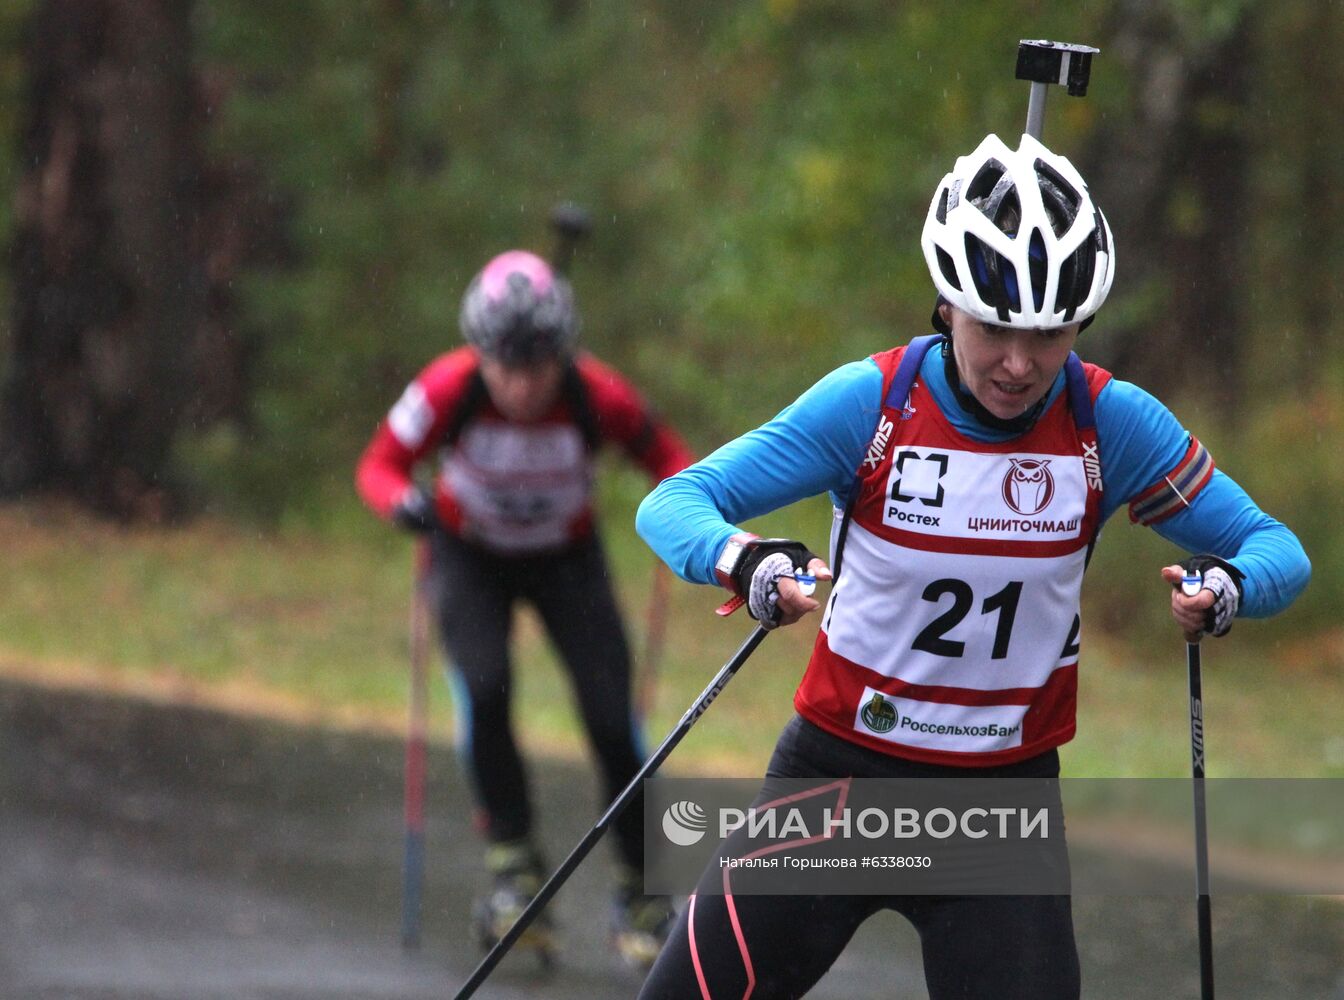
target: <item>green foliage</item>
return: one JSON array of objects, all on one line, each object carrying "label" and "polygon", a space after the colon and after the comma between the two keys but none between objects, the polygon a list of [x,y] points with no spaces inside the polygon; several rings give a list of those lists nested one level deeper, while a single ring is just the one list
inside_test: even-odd
[{"label": "green foliage", "polygon": [[[1051,96],[1050,144],[1072,155],[1104,139],[1134,102],[1110,38],[1125,3],[1046,5],[1030,0],[954,4],[868,0],[588,0],[291,0],[196,0],[199,64],[220,89],[209,136],[216,155],[252,164],[286,206],[292,263],[244,278],[242,330],[259,345],[248,426],[206,429],[182,442],[180,454],[213,510],[340,531],[365,522],[352,497],[351,468],[375,423],[422,364],[457,342],[456,305],[469,277],[493,253],[514,245],[548,251],[547,210],[569,198],[591,207],[597,227],[574,267],[588,346],[627,372],[703,452],[773,414],[831,367],[924,332],[932,293],[917,242],[929,195],[940,174],[990,130],[1012,138],[1025,116],[1026,86],[1011,79],[1016,39],[1041,37],[1093,42],[1102,48],[1087,101]],[[1339,496],[1338,413],[1344,401],[1335,273],[1344,254],[1344,163],[1335,126],[1344,72],[1333,55],[1344,32],[1342,8],[1301,0],[1168,0],[1149,9],[1188,48],[1214,46],[1251,17],[1252,106],[1211,105],[1200,112],[1241,123],[1255,145],[1246,206],[1207,205],[1197,175],[1170,179],[1180,193],[1163,224],[1197,226],[1208,211],[1238,212],[1254,252],[1243,290],[1253,312],[1246,338],[1249,397],[1216,451],[1219,461],[1305,538],[1317,578],[1290,622],[1246,629],[1279,643],[1290,629],[1333,622],[1344,555],[1321,497]],[[1115,520],[1091,572],[1128,597],[1103,604],[1145,609],[1099,627],[1157,635],[1148,597],[1163,543]],[[20,31],[30,3],[6,4],[0,18],[0,131],[12,145],[21,105]],[[1191,277],[1235,283],[1241,277],[1209,274],[1152,281],[1108,305],[1126,329],[1158,315]],[[1189,414],[1201,437],[1228,424],[1223,413]],[[2,160],[0,182],[12,189],[18,164]],[[0,210],[0,233],[12,229],[9,201]]]},{"label": "green foliage", "polygon": [[1297,395],[1279,397],[1276,406],[1262,408],[1244,435],[1234,459],[1238,464],[1235,475],[1266,511],[1292,527],[1302,539],[1314,566],[1312,582],[1294,607],[1290,620],[1258,623],[1256,627],[1277,638],[1295,642],[1302,659],[1324,661],[1331,655],[1325,648],[1312,652],[1312,643],[1320,638],[1302,636],[1303,622],[1331,627],[1332,635],[1339,636],[1339,608],[1344,607],[1344,535],[1340,530],[1340,497],[1344,495],[1344,460],[1339,443],[1344,440],[1344,378],[1337,371],[1326,383]]},{"label": "green foliage", "polygon": [[[227,468],[264,466],[256,451],[283,450],[292,503],[307,489],[330,498],[321,470],[350,463],[368,430],[420,364],[455,341],[456,302],[469,277],[490,254],[511,245],[549,246],[544,214],[566,196],[593,206],[598,227],[576,271],[589,346],[631,372],[704,449],[777,410],[826,369],[923,329],[930,292],[915,239],[933,184],[956,152],[991,128],[1013,132],[1022,116],[1023,88],[1010,81],[1013,25],[1067,33],[1092,29],[1079,15],[1040,25],[1031,2],[988,16],[975,5],[947,9],[927,4],[745,3],[589,4],[306,2],[274,6],[216,0],[202,6],[202,60],[233,72],[236,83],[216,115],[217,147],[264,164],[268,180],[294,200],[293,235],[302,253],[296,269],[256,277],[246,287],[250,325],[267,333],[256,401],[258,432],[245,448],[213,450]],[[731,373],[751,370],[755,388],[746,407]],[[243,481],[261,483],[269,474],[261,467]]]},{"label": "green foliage", "polygon": [[[1119,7],[1106,3],[1045,12],[1031,0],[990,5],[779,0],[731,3],[452,3],[313,0],[279,6],[215,0],[202,6],[203,60],[233,69],[239,81],[217,116],[219,148],[255,158],[295,205],[296,268],[252,277],[246,288],[250,325],[266,333],[252,433],[214,436],[190,453],[241,505],[340,524],[351,522],[348,470],[373,424],[419,365],[455,342],[456,301],[470,276],[489,255],[512,244],[548,249],[545,215],[553,201],[571,197],[594,208],[596,231],[580,252],[575,275],[589,346],[627,370],[704,451],[772,414],[828,369],[924,330],[931,293],[916,239],[933,185],[952,160],[989,131],[1014,136],[1025,112],[1025,87],[1010,78],[1017,37],[1093,40],[1104,49]],[[1164,19],[1193,48],[1218,44],[1249,12],[1261,17],[1266,87],[1256,91],[1270,140],[1250,189],[1266,205],[1290,214],[1308,196],[1344,215],[1332,178],[1343,158],[1321,156],[1319,139],[1276,110],[1300,100],[1301,79],[1338,94],[1338,71],[1323,57],[1296,68],[1276,42],[1341,30],[1340,19],[1298,2],[1268,9],[1245,0],[1172,0]],[[1342,558],[1324,506],[1302,498],[1339,493],[1329,445],[1339,423],[1305,429],[1276,390],[1247,405],[1246,437],[1217,442],[1218,460],[1308,541],[1318,577],[1291,625],[1329,620]],[[1171,546],[1117,518],[1108,529],[1091,576],[1107,580],[1107,599],[1093,609],[1095,629],[1165,636],[1153,578]],[[1051,144],[1074,153],[1128,106],[1127,81],[1102,51],[1087,102],[1052,97]],[[1323,277],[1327,264],[1287,226],[1248,210],[1257,240],[1302,263],[1298,272]],[[1120,327],[1158,313],[1180,285],[1172,280],[1117,298]],[[1318,339],[1285,344],[1253,337],[1249,359],[1263,371],[1287,371]],[[1308,314],[1252,287],[1257,313],[1303,330],[1324,311]],[[1285,437],[1307,434],[1293,446],[1320,449],[1320,459],[1284,468]],[[1343,397],[1337,382],[1318,386],[1312,413],[1331,412]],[[1171,210],[1207,211],[1190,176]],[[1276,643],[1289,626],[1257,624],[1244,631]],[[1190,426],[1224,425],[1218,414],[1192,414]],[[1338,260],[1338,225],[1320,234]],[[1326,303],[1305,278],[1306,302]]]}]

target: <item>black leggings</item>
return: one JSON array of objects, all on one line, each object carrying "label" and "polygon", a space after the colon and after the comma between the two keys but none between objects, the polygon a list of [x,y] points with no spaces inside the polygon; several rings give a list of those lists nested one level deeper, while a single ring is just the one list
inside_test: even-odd
[{"label": "black leggings", "polygon": [[[704,893],[692,897],[639,994],[641,1000],[685,1000],[689,998],[742,998],[752,977],[751,1000],[781,1000],[803,996],[833,964],[863,921],[882,909],[893,909],[909,919],[920,935],[929,1000],[1017,1000],[1075,1000],[1080,994],[1080,978],[1069,896],[812,896],[734,895],[731,915],[725,895]],[[903,761],[841,740],[797,717],[783,730],[767,774],[782,778],[914,778],[967,774],[966,770]],[[1017,764],[975,771],[978,777],[1052,778],[1058,776],[1058,755],[1053,751]]]},{"label": "black leggings", "polygon": [[[490,842],[524,839],[532,832],[532,812],[523,763],[514,740],[510,721],[511,671],[509,643],[514,603],[521,599],[534,605],[569,674],[578,706],[604,780],[604,806],[629,783],[642,763],[631,700],[629,650],[599,543],[594,538],[558,552],[517,557],[495,555],[442,532],[432,538],[431,586],[443,643],[459,682],[456,693],[463,701],[465,732],[459,735],[480,821]],[[635,801],[614,825],[618,854],[628,866],[643,867],[642,801]]]}]

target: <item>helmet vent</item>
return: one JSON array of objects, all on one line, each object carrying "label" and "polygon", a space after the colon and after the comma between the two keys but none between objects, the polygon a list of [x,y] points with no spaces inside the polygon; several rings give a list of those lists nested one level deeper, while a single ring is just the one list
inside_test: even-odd
[{"label": "helmet vent", "polygon": [[1021,216],[1021,206],[1013,179],[1001,162],[991,158],[979,170],[967,190],[967,199],[973,204],[1001,231],[1010,236],[1016,236]]},{"label": "helmet vent", "polygon": [[1089,252],[1089,248],[1085,243],[1067,259],[1061,269],[1058,305],[1066,311],[1066,320],[1071,320],[1074,312],[1087,296],[1092,286],[1096,262],[1096,253]]},{"label": "helmet vent", "polygon": [[1097,252],[1109,254],[1110,251],[1107,240],[1107,227],[1099,210],[1094,209],[1094,233]]},{"label": "helmet vent", "polygon": [[1042,200],[1056,238],[1062,237],[1072,225],[1077,216],[1082,203],[1082,196],[1061,174],[1038,157],[1034,165]]},{"label": "helmet vent", "polygon": [[992,193],[998,183],[1007,173],[1007,169],[998,159],[990,158],[979,169],[967,189],[966,194],[967,200],[977,203],[986,198]]},{"label": "helmet vent", "polygon": [[950,255],[940,247],[935,247],[938,264],[941,272],[950,285],[958,291],[963,290],[956,273],[955,265]]},{"label": "helmet vent", "polygon": [[965,238],[966,256],[971,265],[970,269],[976,292],[981,300],[995,310],[1000,321],[1006,323],[1009,319],[1009,310],[1017,311],[1021,309],[1016,271],[1011,263],[975,236],[967,234]]},{"label": "helmet vent", "polygon": [[1045,289],[1048,278],[1047,254],[1043,238],[1039,230],[1032,229],[1028,250],[1031,291],[1035,309],[1039,311],[1043,308]]}]

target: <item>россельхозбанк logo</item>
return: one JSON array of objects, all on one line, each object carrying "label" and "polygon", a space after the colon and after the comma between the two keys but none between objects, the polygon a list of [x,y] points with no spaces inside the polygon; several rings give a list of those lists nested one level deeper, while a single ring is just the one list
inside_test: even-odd
[{"label": "\u0440\u043e\u0441\u0441\u0435\u043b\u044c\u0445\u043e\u0437\u0431\u0430\u043d\u043a logo", "polygon": [[880,693],[874,693],[872,697],[862,710],[861,715],[862,720],[867,727],[877,733],[886,733],[893,729],[898,721],[898,715],[891,703],[886,700]]}]

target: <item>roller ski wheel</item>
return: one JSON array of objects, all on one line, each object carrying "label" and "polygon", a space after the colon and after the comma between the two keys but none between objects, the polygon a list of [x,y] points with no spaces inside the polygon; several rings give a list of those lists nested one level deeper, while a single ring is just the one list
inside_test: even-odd
[{"label": "roller ski wheel", "polygon": [[[497,890],[474,904],[472,916],[472,928],[473,936],[482,953],[487,953],[508,933],[530,898],[516,899]],[[542,972],[550,972],[557,963],[557,947],[556,936],[547,915],[542,912],[513,944],[513,951],[532,953]]]},{"label": "roller ski wheel", "polygon": [[[490,892],[472,906],[472,935],[483,952],[488,952],[508,933],[539,890],[543,882],[539,860],[531,851],[504,852],[504,862],[497,867],[496,856],[487,859],[495,869],[494,882]],[[532,922],[513,945],[514,950],[532,953],[542,973],[549,973],[557,963],[557,948],[556,935],[549,914],[544,909]]]},{"label": "roller ski wheel", "polygon": [[623,887],[617,892],[613,905],[611,927],[611,938],[614,949],[623,963],[636,971],[645,972],[652,966],[668,937],[676,918],[676,914],[667,896],[647,895],[633,888]]}]

